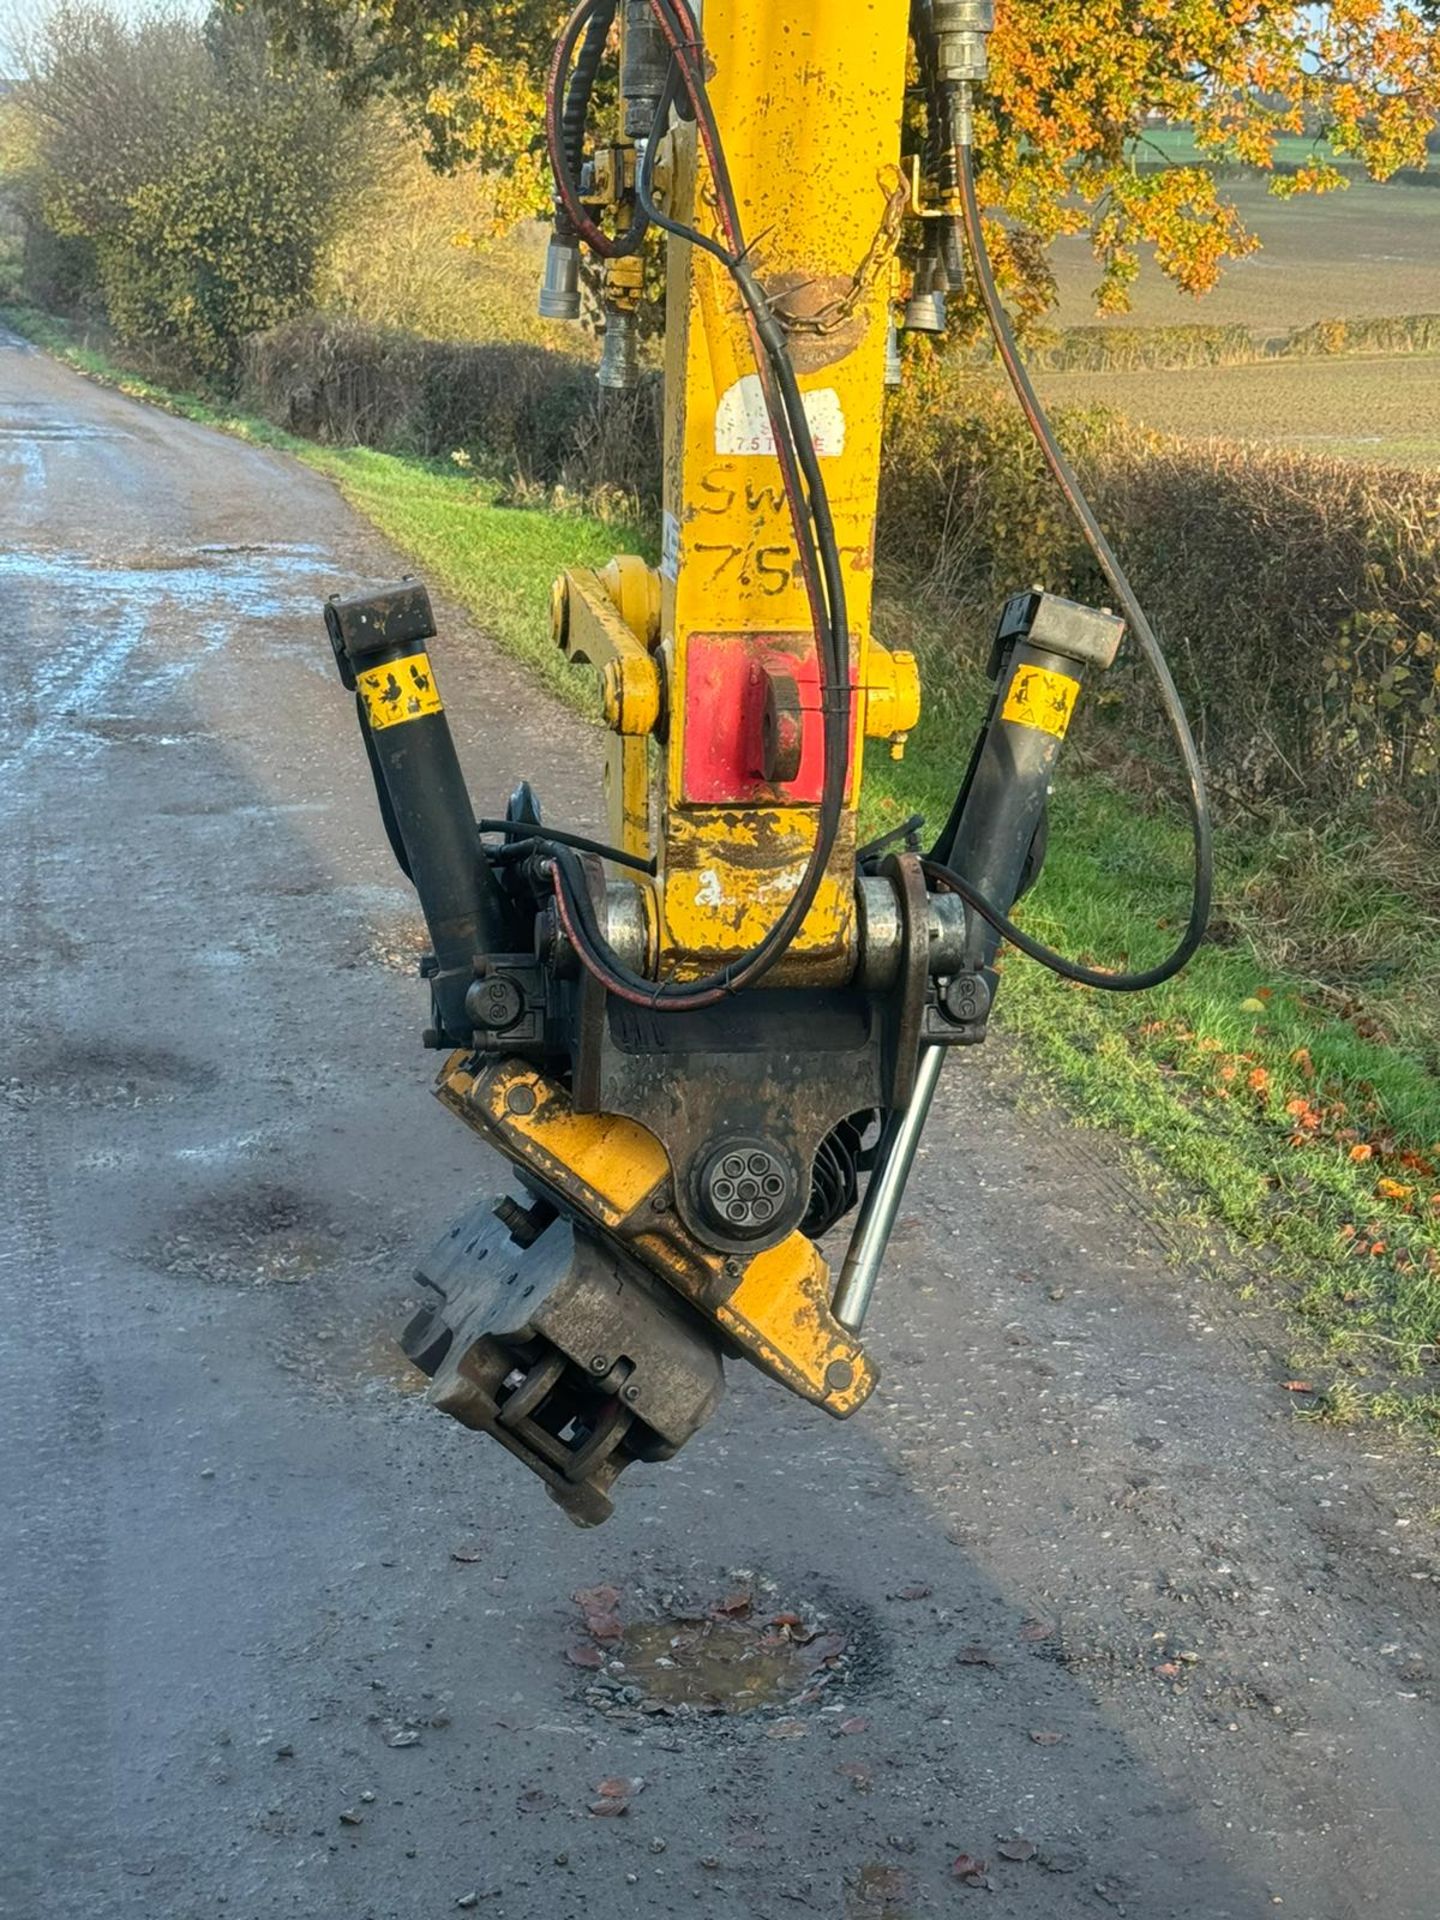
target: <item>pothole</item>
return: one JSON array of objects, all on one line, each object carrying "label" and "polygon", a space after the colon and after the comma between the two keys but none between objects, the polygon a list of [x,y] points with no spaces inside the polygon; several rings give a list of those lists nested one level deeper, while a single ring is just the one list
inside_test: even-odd
[{"label": "pothole", "polygon": [[24,1110],[43,1105],[71,1109],[125,1110],[168,1100],[211,1086],[217,1077],[215,1067],[162,1049],[118,1048],[109,1044],[72,1041],[16,1060],[17,1071],[0,1080],[0,1100]]},{"label": "pothole", "polygon": [[341,1230],[322,1206],[311,1198],[281,1185],[263,1184],[200,1199],[177,1216],[171,1228],[147,1249],[148,1262],[159,1271],[218,1284],[253,1286],[296,1284],[335,1264],[342,1252]]},{"label": "pothole", "polygon": [[582,1695],[587,1704],[612,1719],[714,1720],[756,1715],[772,1720],[772,1735],[806,1730],[793,1716],[822,1706],[848,1675],[853,1657],[852,1632],[813,1603],[784,1603],[776,1584],[742,1572],[723,1593],[671,1592],[651,1597],[605,1585],[576,1593],[586,1637],[569,1651],[569,1660],[586,1674]]}]

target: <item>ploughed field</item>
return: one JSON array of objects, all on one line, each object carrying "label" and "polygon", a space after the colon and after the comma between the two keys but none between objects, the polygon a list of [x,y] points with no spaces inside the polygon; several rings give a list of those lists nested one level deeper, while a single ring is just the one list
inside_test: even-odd
[{"label": "ploughed field", "polygon": [[1290,447],[1373,463],[1440,469],[1440,354],[1279,360],[1232,366],[1117,372],[1036,373],[1043,397],[1054,406],[1105,406],[1145,426],[1191,438],[1209,437]]}]

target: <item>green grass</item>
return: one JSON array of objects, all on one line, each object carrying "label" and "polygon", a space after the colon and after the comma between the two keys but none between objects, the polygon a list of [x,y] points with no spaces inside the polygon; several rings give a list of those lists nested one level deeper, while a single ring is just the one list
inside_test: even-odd
[{"label": "green grass", "polygon": [[[1369,1420],[1440,1435],[1440,1010],[1440,895],[1422,859],[1383,858],[1367,837],[1259,824],[1221,836],[1216,941],[1175,982],[1136,1000],[1068,986],[1012,953],[1006,960],[996,1023],[1080,1123],[1108,1129],[1135,1177],[1153,1184],[1180,1249],[1235,1276],[1241,1299],[1289,1311],[1292,1368],[1316,1388],[1295,1403],[1342,1421]],[[602,559],[635,536],[588,514],[501,505],[498,490],[454,470],[371,452],[317,448],[208,402],[133,379],[31,315],[0,313],[88,373],[205,422],[288,451],[335,480],[347,497],[556,694],[580,704],[575,677],[556,660],[548,636],[548,585],[561,564]],[[1164,952],[1185,912],[1188,850],[1184,828],[1146,795],[1087,766],[1082,737],[1054,801],[1051,858],[1022,915],[1032,931],[1072,954],[1106,964],[1142,964]],[[904,764],[872,759],[867,782],[866,824],[878,828],[919,809],[935,820],[949,809],[985,692],[972,658],[933,618],[892,595],[876,611],[883,638],[915,645],[928,669],[929,707]]]},{"label": "green grass", "polygon": [[[1376,885],[1387,864],[1368,840],[1269,826],[1248,831],[1232,826],[1220,836],[1216,926],[1223,943],[1207,945],[1178,980],[1142,997],[1109,996],[1063,983],[1013,953],[1006,960],[997,1017],[1079,1120],[1123,1134],[1169,1182],[1164,1198],[1182,1246],[1201,1261],[1213,1250],[1251,1298],[1290,1309],[1295,1342],[1290,1363],[1317,1386],[1314,1405],[1440,1433],[1440,1204],[1440,1005],[1440,893],[1419,868],[1415,893]],[[1188,905],[1189,837],[1179,821],[1091,772],[1062,781],[1052,804],[1052,845],[1044,876],[1020,914],[1029,930],[1068,953],[1105,965],[1152,963],[1172,943]],[[870,812],[878,824],[919,808],[935,819],[948,807],[981,688],[972,682],[969,701],[937,702],[902,768],[872,776]],[[954,678],[931,628],[902,607],[886,608],[888,634],[911,628],[933,687]]]}]

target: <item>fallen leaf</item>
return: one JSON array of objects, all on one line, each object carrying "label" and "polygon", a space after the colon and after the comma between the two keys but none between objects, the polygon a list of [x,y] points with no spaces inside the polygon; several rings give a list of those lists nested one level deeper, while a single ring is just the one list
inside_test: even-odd
[{"label": "fallen leaf", "polygon": [[574,1593],[572,1597],[581,1610],[587,1613],[606,1614],[616,1610],[621,1598],[621,1591],[610,1585],[602,1585],[589,1589],[583,1589]]},{"label": "fallen leaf", "polygon": [[997,1853],[1006,1860],[1019,1863],[1029,1862],[1038,1852],[1036,1843],[1023,1836],[1018,1835],[1010,1839],[999,1842],[996,1849]]},{"label": "fallen leaf", "polygon": [[604,1779],[598,1783],[595,1791],[600,1798],[611,1799],[628,1799],[643,1790],[644,1779],[613,1776]]},{"label": "fallen leaf", "polygon": [[589,1804],[588,1811],[593,1817],[612,1818],[627,1815],[629,1808],[629,1799],[599,1799]]},{"label": "fallen leaf", "polygon": [[566,1657],[570,1664],[578,1668],[593,1670],[599,1669],[604,1664],[604,1655],[597,1646],[583,1644],[578,1644],[568,1649]]},{"label": "fallen leaf", "polygon": [[802,1643],[808,1647],[811,1659],[816,1666],[827,1666],[832,1664],[846,1651],[847,1637],[840,1632],[829,1632],[813,1636]]},{"label": "fallen leaf", "polygon": [[719,1616],[734,1617],[746,1614],[750,1611],[753,1601],[752,1592],[748,1589],[736,1589],[712,1609],[713,1613]]},{"label": "fallen leaf", "polygon": [[1032,1742],[1043,1747],[1053,1747],[1062,1743],[1065,1737],[1061,1732],[1047,1730],[1030,1730],[1029,1737]]},{"label": "fallen leaf", "polygon": [[617,1642],[623,1638],[623,1629],[619,1614],[612,1613],[601,1615],[586,1615],[586,1626],[593,1639],[603,1643]]},{"label": "fallen leaf", "polygon": [[1367,1143],[1362,1142],[1350,1147],[1348,1158],[1353,1162],[1360,1163],[1370,1160],[1373,1154],[1373,1147]]},{"label": "fallen leaf", "polygon": [[1282,1383],[1282,1390],[1293,1393],[1311,1393],[1315,1392],[1314,1384],[1307,1381],[1296,1379]]},{"label": "fallen leaf", "polygon": [[856,1735],[867,1731],[870,1725],[869,1719],[864,1716],[852,1716],[840,1721],[836,1732],[840,1735]]},{"label": "fallen leaf", "polygon": [[931,1596],[932,1592],[932,1586],[922,1583],[916,1583],[900,1589],[890,1597],[899,1601],[912,1602],[922,1600]]},{"label": "fallen leaf", "polygon": [[839,1774],[848,1779],[858,1791],[864,1792],[869,1790],[872,1776],[870,1768],[861,1762],[846,1762],[838,1766],[836,1770]]},{"label": "fallen leaf", "polygon": [[952,1875],[966,1885],[982,1887],[988,1884],[986,1877],[988,1869],[988,1861],[963,1851],[952,1862]]}]

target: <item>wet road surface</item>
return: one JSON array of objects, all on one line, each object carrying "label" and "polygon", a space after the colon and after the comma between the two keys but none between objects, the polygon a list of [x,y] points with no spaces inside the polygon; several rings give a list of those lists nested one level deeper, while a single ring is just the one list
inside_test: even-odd
[{"label": "wet road surface", "polygon": [[[5,971],[0,1141],[0,1914],[231,1919],[699,1915],[904,1920],[975,1909],[993,1915],[1432,1920],[1440,1905],[1436,1492],[1423,1469],[1292,1419],[1274,1362],[1218,1282],[1180,1268],[1132,1192],[1114,1144],[1018,1109],[1002,1057],[952,1066],[873,1321],[883,1383],[871,1407],[839,1426],[736,1368],[722,1414],[670,1468],[628,1474],[610,1525],[577,1533],[503,1453],[428,1410],[391,1346],[413,1258],[494,1170],[428,1094],[415,908],[384,847],[349,705],[333,674],[318,612],[324,595],[404,570],[323,481],[286,460],[144,408],[0,342],[0,931]],[[435,655],[478,802],[491,810],[523,772],[559,822],[598,823],[598,738],[542,702],[475,632],[445,613]],[[749,1712],[693,1713],[685,1692],[713,1685],[744,1706]]]}]

